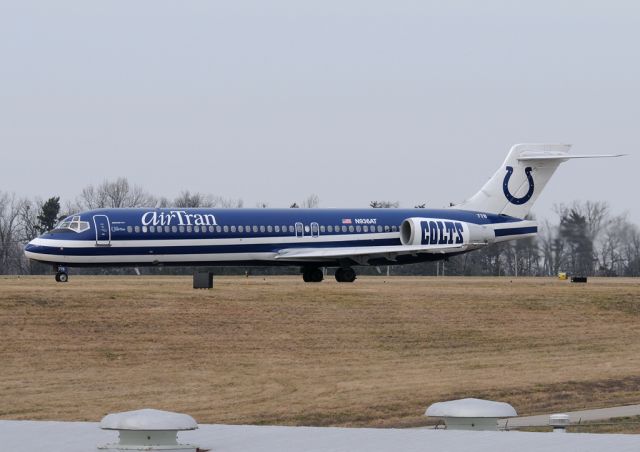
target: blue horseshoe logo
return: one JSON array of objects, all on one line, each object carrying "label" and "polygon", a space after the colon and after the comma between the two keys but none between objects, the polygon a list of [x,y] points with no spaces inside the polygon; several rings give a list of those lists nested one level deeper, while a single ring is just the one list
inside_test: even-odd
[{"label": "blue horseshoe logo", "polygon": [[532,175],[531,176],[532,168],[530,167],[525,167],[525,172],[529,184],[529,188],[527,193],[523,196],[519,198],[515,197],[510,193],[508,185],[512,174],[513,174],[513,167],[510,166],[506,166],[506,174],[503,181],[503,192],[508,201],[516,205],[520,205],[525,203],[530,200],[534,192],[534,181]]}]

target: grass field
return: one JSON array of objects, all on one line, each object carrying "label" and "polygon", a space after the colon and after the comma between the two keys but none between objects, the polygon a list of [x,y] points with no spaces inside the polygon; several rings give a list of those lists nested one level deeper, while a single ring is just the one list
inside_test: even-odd
[{"label": "grass field", "polygon": [[523,415],[640,402],[640,281],[635,279],[590,279],[589,284],[573,284],[555,279],[363,277],[352,285],[326,281],[320,284],[304,284],[299,277],[217,277],[214,290],[192,290],[190,277],[72,277],[68,284],[56,284],[51,277],[0,277],[0,419],[98,420],[108,412],[151,407],[189,413],[202,423],[234,423],[373,426],[425,425],[424,410],[432,402],[461,397],[478,397],[508,401]]}]

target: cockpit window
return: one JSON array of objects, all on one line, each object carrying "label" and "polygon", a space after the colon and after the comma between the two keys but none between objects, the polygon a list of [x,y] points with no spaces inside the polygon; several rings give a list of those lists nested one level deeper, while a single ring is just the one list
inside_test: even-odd
[{"label": "cockpit window", "polygon": [[74,216],[71,216],[66,218],[59,223],[54,230],[70,230],[78,233],[83,232],[91,228],[88,221],[81,221],[79,214]]}]

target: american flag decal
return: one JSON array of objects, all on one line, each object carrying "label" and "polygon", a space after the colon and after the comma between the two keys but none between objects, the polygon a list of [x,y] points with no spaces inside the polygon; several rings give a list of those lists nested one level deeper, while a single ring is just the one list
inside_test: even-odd
[{"label": "american flag decal", "polygon": [[350,219],[342,219],[342,224],[352,224],[352,220]]}]

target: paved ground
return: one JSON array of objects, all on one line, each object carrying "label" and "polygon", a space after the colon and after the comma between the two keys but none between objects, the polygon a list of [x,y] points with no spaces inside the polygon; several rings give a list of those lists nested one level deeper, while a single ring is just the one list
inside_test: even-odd
[{"label": "paved ground", "polygon": [[[619,417],[634,416],[640,415],[640,404],[634,405],[620,406],[598,409],[568,412],[562,412],[570,415],[571,424],[580,422],[602,420]],[[549,414],[544,415],[519,417],[508,420],[508,427],[517,427],[544,426],[548,425],[549,418]],[[499,426],[504,427],[506,420],[499,420]]]}]

